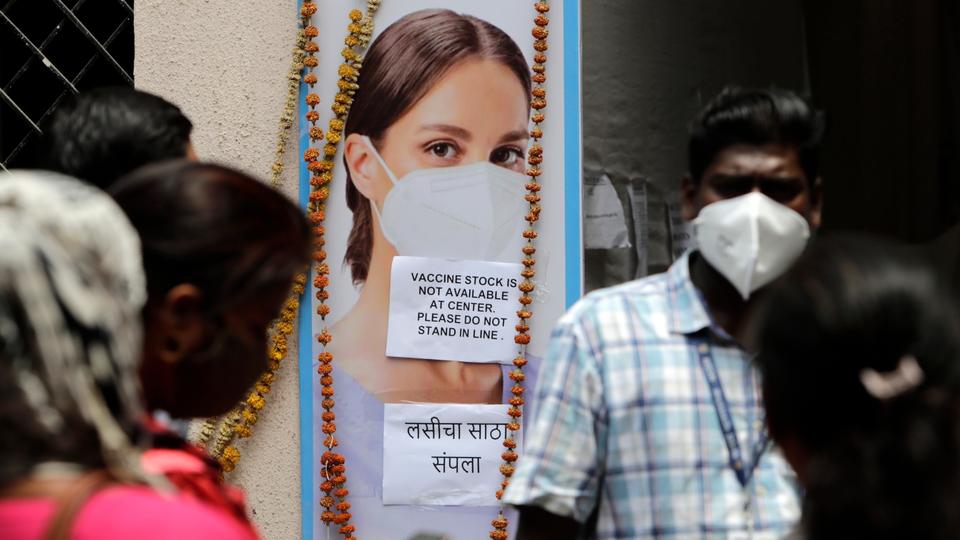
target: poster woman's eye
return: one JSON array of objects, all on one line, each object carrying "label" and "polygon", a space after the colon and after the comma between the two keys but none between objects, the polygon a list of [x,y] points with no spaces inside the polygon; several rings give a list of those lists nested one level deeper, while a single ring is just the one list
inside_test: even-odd
[{"label": "poster woman's eye", "polygon": [[523,159],[523,153],[520,148],[511,146],[507,146],[503,147],[499,147],[492,152],[489,159],[492,164],[507,168],[515,168],[521,166]]},{"label": "poster woman's eye", "polygon": [[447,142],[436,142],[429,145],[428,151],[432,157],[434,157],[446,160],[453,159],[456,157],[457,149],[453,143]]}]

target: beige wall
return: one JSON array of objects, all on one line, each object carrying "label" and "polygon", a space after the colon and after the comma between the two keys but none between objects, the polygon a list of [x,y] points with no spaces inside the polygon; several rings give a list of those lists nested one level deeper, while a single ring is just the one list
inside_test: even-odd
[{"label": "beige wall", "polygon": [[[297,0],[280,0],[268,2],[230,2],[223,0],[137,0],[135,15],[135,80],[138,88],[159,94],[179,105],[194,123],[193,141],[200,158],[229,164],[266,179],[273,161],[277,124],[286,92],[286,77],[297,27]],[[253,516],[267,540],[300,538],[300,498],[297,351],[295,342],[258,424],[253,438],[241,442],[242,458],[237,472],[229,479],[245,488]],[[283,189],[290,197],[297,197],[296,165],[297,161],[296,135],[292,134]]]}]

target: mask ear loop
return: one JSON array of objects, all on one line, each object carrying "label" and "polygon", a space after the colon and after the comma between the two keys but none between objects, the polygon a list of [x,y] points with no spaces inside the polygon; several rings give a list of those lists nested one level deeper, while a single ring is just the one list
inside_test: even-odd
[{"label": "mask ear loop", "polygon": [[[393,185],[396,186],[398,181],[395,175],[386,163],[372,142],[369,136],[363,134],[362,138],[378,162],[384,170]],[[396,242],[389,235],[384,225],[384,220],[382,215],[373,198],[369,199],[371,210],[376,214],[381,232],[387,241],[399,252]],[[386,197],[383,204],[386,208]]]},{"label": "mask ear loop", "polygon": [[905,355],[900,359],[896,368],[892,371],[882,373],[869,368],[861,370],[860,375],[861,383],[869,394],[880,401],[884,401],[898,396],[919,386],[924,380],[924,372],[913,355]]}]

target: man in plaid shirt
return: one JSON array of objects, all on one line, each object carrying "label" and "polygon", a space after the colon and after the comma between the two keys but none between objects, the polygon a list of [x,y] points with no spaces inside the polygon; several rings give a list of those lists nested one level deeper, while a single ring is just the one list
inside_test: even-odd
[{"label": "man in plaid shirt", "polygon": [[765,284],[784,272],[803,248],[809,233],[819,225],[821,196],[817,162],[823,122],[809,104],[789,91],[727,88],[707,105],[692,126],[689,148],[689,175],[683,182],[684,216],[693,221],[700,248],[681,256],[666,273],[595,292],[578,302],[557,324],[536,390],[538,407],[526,437],[526,447],[503,500],[521,508],[519,540],[592,538],[603,539],[780,539],[800,517],[799,497],[790,467],[768,443],[758,385],[750,354],[741,345],[746,316]]}]

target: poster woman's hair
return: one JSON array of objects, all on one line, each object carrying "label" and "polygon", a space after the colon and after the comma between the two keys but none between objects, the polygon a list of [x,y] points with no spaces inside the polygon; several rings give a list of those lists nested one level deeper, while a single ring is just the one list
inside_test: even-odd
[{"label": "poster woman's hair", "polygon": [[[345,126],[345,134],[356,133],[369,136],[377,146],[387,129],[423,98],[454,65],[469,59],[490,60],[500,62],[515,74],[528,96],[531,84],[529,68],[521,50],[509,35],[490,23],[478,18],[442,9],[431,9],[410,13],[385,29],[372,44],[365,58],[359,79],[359,87]],[[347,168],[347,205],[353,213],[353,224],[344,261],[350,264],[352,277],[355,283],[366,281],[373,241],[371,211],[367,200],[351,182]]]}]

